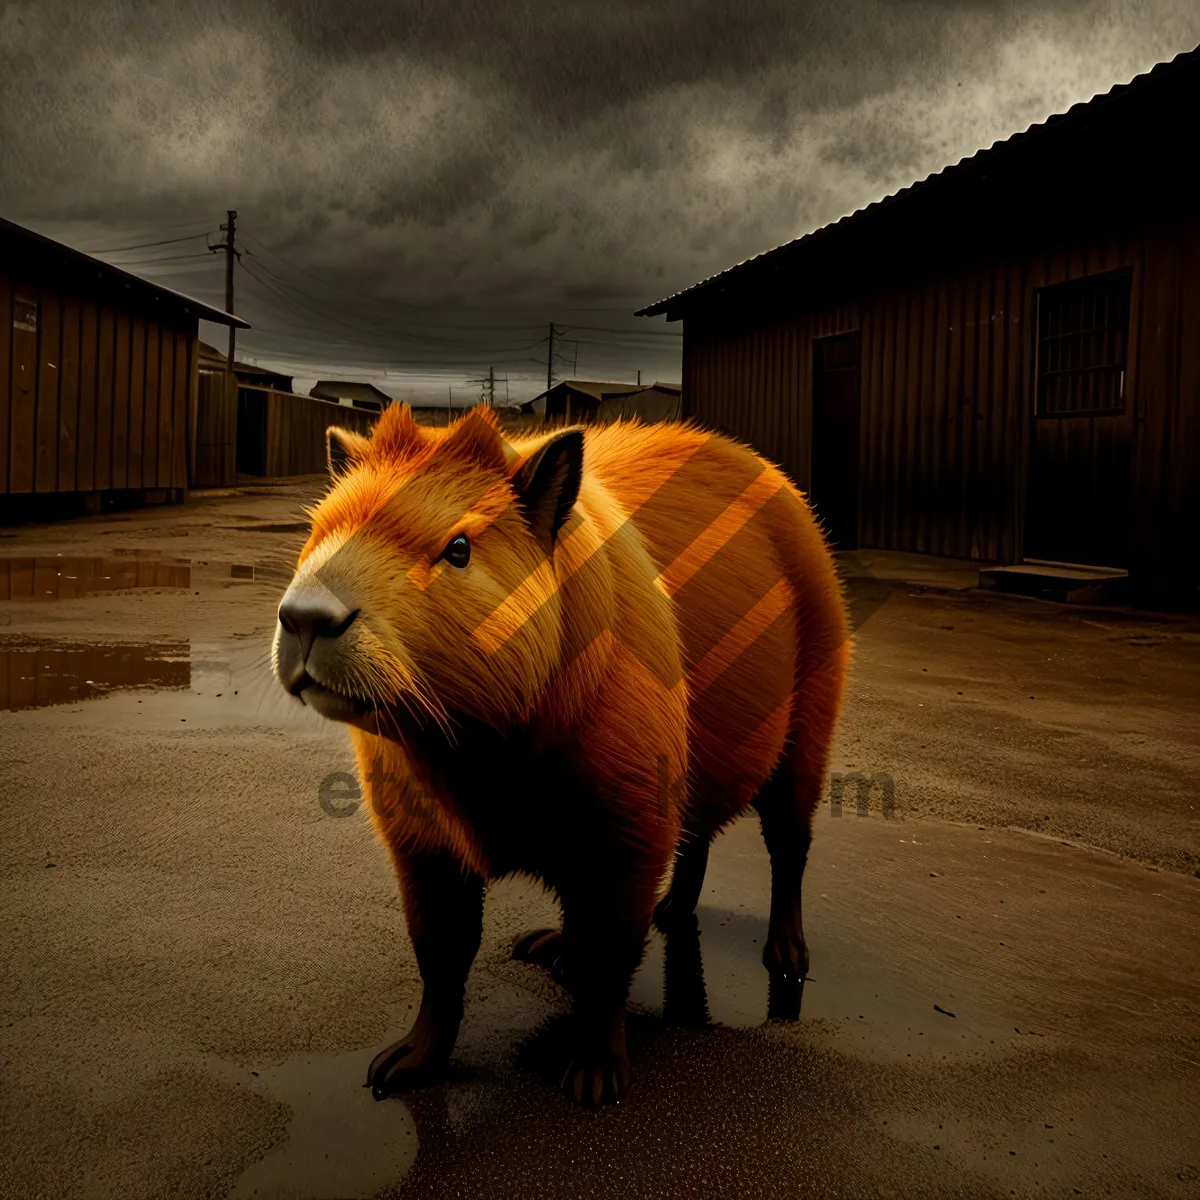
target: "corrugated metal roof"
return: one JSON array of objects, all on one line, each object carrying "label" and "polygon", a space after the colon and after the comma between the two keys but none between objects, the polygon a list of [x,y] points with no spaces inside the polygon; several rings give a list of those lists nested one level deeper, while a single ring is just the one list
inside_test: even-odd
[{"label": "corrugated metal roof", "polygon": [[796,251],[819,240],[823,241],[836,231],[846,232],[867,216],[917,196],[925,195],[929,189],[948,179],[990,166],[1005,151],[1024,144],[1048,130],[1059,130],[1068,122],[1073,122],[1113,102],[1133,95],[1142,96],[1146,90],[1185,71],[1200,69],[1200,45],[1192,50],[1183,52],[1122,84],[1115,84],[1108,90],[1048,118],[959,160],[902,189],[798,238],[748,259],[637,311],[636,316],[653,316],[662,314],[681,300],[719,281],[780,254]]},{"label": "corrugated metal roof", "polygon": [[249,323],[237,316],[213,307],[185,294],[152,282],[6,219],[0,217],[0,235],[24,242],[38,251],[57,258],[75,271],[91,274],[113,285],[120,285],[152,296],[158,300],[165,300],[186,313],[220,324],[246,329],[251,327]]}]

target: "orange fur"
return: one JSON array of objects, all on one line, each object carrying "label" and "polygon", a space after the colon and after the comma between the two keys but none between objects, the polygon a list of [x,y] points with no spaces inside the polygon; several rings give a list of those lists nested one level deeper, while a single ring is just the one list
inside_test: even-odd
[{"label": "orange fur", "polygon": [[338,478],[312,513],[313,529],[280,610],[273,660],[283,686],[327,715],[349,723],[373,819],[396,864],[424,990],[418,1016],[406,1036],[374,1057],[367,1079],[377,1095],[412,1085],[443,1066],[457,1038],[468,971],[481,940],[485,880],[518,871],[543,880],[563,902],[562,931],[537,931],[514,946],[514,955],[552,967],[572,992],[577,1032],[563,1087],[581,1103],[619,1101],[629,1086],[623,1005],[652,920],[671,930],[693,923],[712,835],[751,803],[759,810],[772,868],[771,914],[762,959],[774,976],[802,981],[809,961],[801,921],[801,885],[815,810],[842,695],[850,645],[841,590],[822,535],[804,499],[779,471],[743,445],[687,425],[618,424],[504,440],[489,410],[476,410],[444,429],[422,429],[404,405],[385,412],[369,440],[332,431],[329,458]]},{"label": "orange fur", "polygon": [[[542,744],[566,745],[599,777],[612,781],[612,818],[664,866],[684,828],[706,837],[745,808],[787,753],[817,782],[808,804],[814,805],[842,695],[849,636],[840,587],[820,530],[802,496],[777,468],[739,444],[688,425],[614,424],[585,430],[584,478],[575,509],[549,562],[535,554],[507,482],[515,468],[554,434],[523,436],[505,445],[488,410],[475,410],[447,428],[419,428],[404,405],[385,412],[371,440],[350,440],[350,468],[312,512],[313,529],[298,566],[338,537],[344,540],[331,560],[362,619],[363,692],[438,718],[464,712],[499,730],[516,721],[535,729]],[[352,734],[379,833],[400,861],[411,848],[442,846],[484,877],[514,866],[511,852],[496,856],[451,797],[441,796],[412,738],[382,726],[378,734],[355,728]],[[372,785],[373,762],[398,781],[414,777],[433,802],[417,809],[388,800],[402,784]],[[471,569],[458,575],[434,561],[452,535],[467,530],[475,548]],[[662,760],[669,780],[688,779],[663,800]]]}]

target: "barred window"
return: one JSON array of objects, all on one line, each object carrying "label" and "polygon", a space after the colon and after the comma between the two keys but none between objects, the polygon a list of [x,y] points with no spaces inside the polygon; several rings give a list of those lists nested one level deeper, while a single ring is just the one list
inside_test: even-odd
[{"label": "barred window", "polygon": [[28,298],[19,295],[14,298],[13,315],[13,324],[16,329],[32,332],[36,332],[38,327],[38,303],[36,299]]},{"label": "barred window", "polygon": [[1037,415],[1055,417],[1122,412],[1125,404],[1124,385],[1128,349],[1131,273],[1126,270],[1073,281],[1043,289],[1038,294]]}]

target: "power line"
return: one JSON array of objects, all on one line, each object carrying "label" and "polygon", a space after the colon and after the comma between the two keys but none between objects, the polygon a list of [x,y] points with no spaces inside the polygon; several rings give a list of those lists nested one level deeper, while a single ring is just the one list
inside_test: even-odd
[{"label": "power line", "polygon": [[[304,293],[291,295],[275,283],[258,275],[257,270],[242,262],[242,270],[276,299],[281,304],[293,312],[301,312],[307,320],[317,319],[323,327],[331,323],[348,329],[361,336],[365,326],[372,324],[355,318],[350,319],[321,307],[321,301],[309,301]],[[541,345],[541,340],[524,345],[507,344],[496,347],[484,347],[446,342],[438,346],[438,340],[424,335],[411,334],[390,326],[377,327],[374,336],[386,338],[391,342],[414,342],[413,348],[432,353],[460,354],[474,361],[499,353],[514,353]],[[479,333],[489,333],[488,329],[481,329]]]},{"label": "power line", "polygon": [[180,237],[140,243],[125,246],[94,249],[85,252],[94,255],[123,252],[127,251],[175,244],[209,236],[207,229],[199,232]]},{"label": "power line", "polygon": [[[311,352],[306,357],[311,359],[316,347],[328,347],[336,351],[352,351],[358,359],[388,364],[407,360],[420,364],[450,368],[457,368],[479,366],[495,354],[501,354],[506,357],[493,359],[501,365],[519,366],[526,364],[544,365],[540,359],[518,357],[520,351],[507,348],[497,351],[465,351],[452,355],[434,350],[425,352],[417,348],[399,348],[379,346],[326,333],[314,334],[278,328],[253,320],[253,332],[267,334],[274,338],[301,344]],[[280,353],[272,353],[272,358],[281,359]]]},{"label": "power line", "polygon": [[[434,318],[435,309],[428,308],[423,311],[432,319],[427,328],[458,330],[465,332],[530,332],[538,324],[535,320],[521,325],[459,324]],[[300,295],[321,303],[330,303],[325,293],[315,293],[281,276],[255,255],[257,269],[268,275],[281,286]],[[352,297],[353,302],[361,306],[378,309],[394,306],[409,308],[404,302],[358,295]],[[405,325],[416,329],[425,328],[422,322],[407,315],[403,318]],[[373,320],[389,319],[381,314]],[[253,251],[246,252],[253,255]]]},{"label": "power line", "polygon": [[[259,277],[254,269],[243,263],[242,270],[272,298],[273,305],[286,319],[320,331],[314,334],[276,327],[254,320],[255,331],[293,342],[300,342],[311,350],[315,339],[322,345],[356,352],[360,358],[368,354],[375,361],[389,362],[404,361],[443,366],[474,366],[502,354],[506,364],[518,365],[526,362],[546,364],[545,360],[522,358],[520,352],[548,343],[548,337],[532,344],[479,346],[470,345],[438,346],[425,339],[400,336],[395,329],[372,338],[370,329],[365,331],[360,323],[326,313],[298,298],[277,290],[266,280]],[[557,352],[558,329],[555,325],[556,350],[552,362],[570,363],[573,371],[578,370],[578,348],[576,341],[571,341],[573,352],[570,358]],[[356,336],[348,337],[332,332],[340,325]],[[594,343],[603,349],[614,350],[619,348],[605,343]],[[377,338],[386,339],[388,346],[377,345]]]},{"label": "power line", "polygon": [[[280,254],[277,250],[267,245],[243,227],[242,233],[244,237],[287,267],[306,276],[324,288],[338,291],[356,302],[390,306],[432,314],[437,311],[434,306],[393,299],[371,297],[366,298],[312,272]],[[582,328],[597,332],[629,333],[640,336],[676,339],[683,335],[667,331],[651,329],[641,330],[622,330],[599,327],[577,326],[568,328]],[[582,312],[624,312],[629,310],[610,306],[568,306]],[[484,307],[489,306],[468,306],[459,304],[455,308]],[[513,329],[523,329],[527,326],[512,326]],[[260,264],[267,271],[265,264]]]},{"label": "power line", "polygon": [[160,263],[167,263],[202,259],[209,262],[209,256],[207,252],[198,252],[188,254],[124,261],[110,263],[110,265],[123,269],[130,267],[142,267],[156,265]]},{"label": "power line", "polygon": [[[314,294],[282,278],[267,267],[261,260],[256,258],[254,271],[266,274],[271,282],[265,279],[257,279],[264,286],[270,288],[277,294],[303,305],[311,311],[326,313],[330,319],[346,325],[346,314],[344,306],[332,307],[327,297]],[[432,340],[452,345],[453,339],[439,336],[423,329],[407,318],[398,325],[384,315],[365,313],[353,316],[354,328],[374,325],[384,336],[421,340],[423,345]],[[461,330],[482,334],[490,334],[508,330],[527,333],[533,329],[532,325],[510,326],[504,327],[471,325],[456,327]],[[254,278],[258,278],[244,263],[243,268]],[[457,328],[450,325],[439,325],[434,328]],[[412,329],[411,333],[405,333],[405,327]],[[531,345],[540,344],[540,339]],[[371,303],[360,299],[360,303]]]},{"label": "power line", "polygon": [[[337,291],[359,303],[363,303],[363,297],[305,268],[286,258],[251,234],[250,240],[287,267],[304,275],[320,285],[323,289]],[[413,311],[431,313],[436,312],[433,306],[394,299],[372,299],[370,303],[377,303]],[[459,309],[472,307],[465,305],[456,305]]]},{"label": "power line", "polygon": [[588,332],[612,333],[635,338],[645,337],[658,338],[681,339],[684,334],[661,330],[620,329],[609,327],[596,327],[584,325],[573,325],[566,327],[566,332],[581,330]]}]

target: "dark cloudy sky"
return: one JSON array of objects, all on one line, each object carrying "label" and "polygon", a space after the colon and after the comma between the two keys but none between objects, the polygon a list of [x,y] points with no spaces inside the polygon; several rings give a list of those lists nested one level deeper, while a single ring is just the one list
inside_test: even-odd
[{"label": "dark cloudy sky", "polygon": [[396,395],[439,394],[494,365],[521,399],[544,387],[547,321],[571,327],[555,369],[558,376],[679,379],[679,326],[631,318],[631,310],[857,208],[1200,42],[1200,5],[1193,0],[1060,0],[1048,3],[954,0],[660,0],[654,3],[455,0],[152,0],[16,0],[0,6],[0,214],[214,303],[223,301],[222,264],[205,250],[230,207],[237,208],[244,257],[235,307],[256,326],[239,340],[240,357],[290,367],[303,382],[327,373],[374,379]]}]

